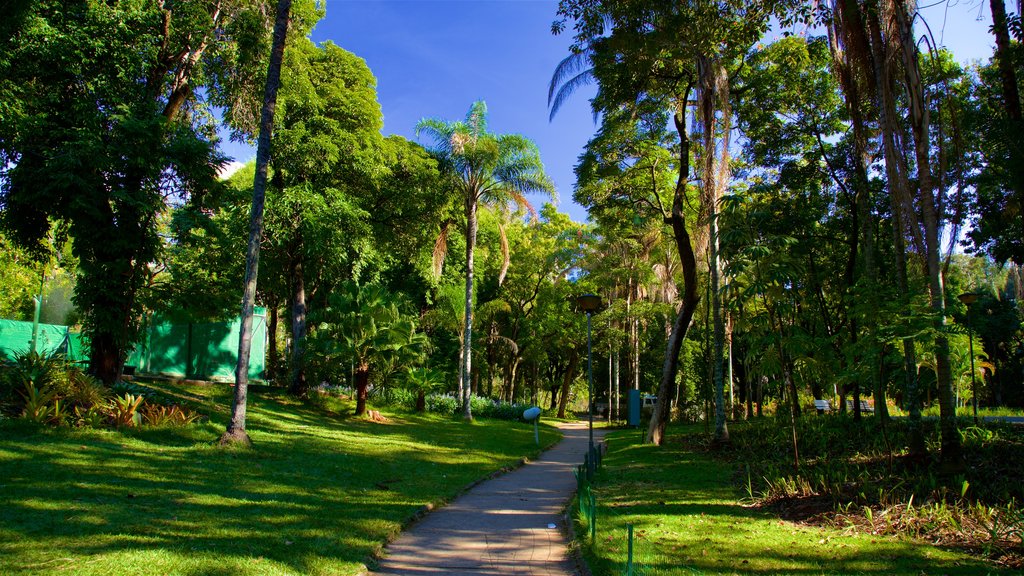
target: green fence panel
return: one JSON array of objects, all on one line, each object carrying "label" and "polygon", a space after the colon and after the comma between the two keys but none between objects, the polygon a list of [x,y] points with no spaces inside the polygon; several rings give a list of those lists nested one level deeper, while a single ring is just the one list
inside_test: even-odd
[{"label": "green fence panel", "polygon": [[[9,320],[0,320],[0,355],[7,359],[13,359],[17,354],[25,352],[31,349],[33,326],[32,322]],[[37,334],[37,352],[44,355],[63,354],[67,353],[68,333],[68,328],[63,326],[39,323]]]},{"label": "green fence panel", "polygon": [[[171,323],[155,318],[127,363],[136,367],[137,372],[144,374],[156,374],[177,377],[225,380],[233,378],[237,358],[240,324],[240,317],[228,322],[192,323]],[[267,331],[265,308],[257,307],[254,314],[250,357],[249,378],[262,380],[265,370],[265,358]]]},{"label": "green fence panel", "polygon": [[87,342],[81,333],[68,331],[68,342],[66,355],[68,360],[80,363],[87,363],[89,359],[89,348]]},{"label": "green fence panel", "polygon": [[[174,324],[156,319],[140,334],[140,340],[129,354],[126,363],[138,373],[202,379],[233,379],[239,340],[240,318],[227,322]],[[70,332],[67,326],[38,324],[37,351],[48,356],[57,353],[65,354],[70,361],[87,362],[89,350],[87,343],[81,334]],[[10,359],[31,348],[32,322],[0,320],[0,357]],[[266,308],[257,307],[254,314],[250,358],[249,378],[262,379],[264,375],[267,338]]]}]

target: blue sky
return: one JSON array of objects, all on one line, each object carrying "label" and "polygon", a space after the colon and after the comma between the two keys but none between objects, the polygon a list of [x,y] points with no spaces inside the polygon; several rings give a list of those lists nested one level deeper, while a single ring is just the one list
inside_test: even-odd
[{"label": "blue sky", "polygon": [[[524,134],[538,144],[548,173],[554,180],[560,196],[559,208],[577,221],[586,221],[586,210],[572,202],[573,166],[595,128],[588,101],[594,88],[581,89],[560,111],[552,123],[548,121],[547,89],[551,74],[558,62],[568,54],[571,35],[553,36],[549,30],[558,7],[554,0],[327,0],[327,16],[313,31],[314,41],[330,40],[366,60],[378,83],[378,97],[384,116],[384,134],[398,134],[415,141],[414,125],[422,118],[462,119],[473,100],[487,101],[491,132]],[[961,61],[988,58],[995,43],[987,29],[991,21],[987,3],[979,0],[951,0],[947,2],[922,2],[923,12],[936,41],[950,48]],[[253,157],[252,149],[229,144],[225,152],[241,161]]]}]

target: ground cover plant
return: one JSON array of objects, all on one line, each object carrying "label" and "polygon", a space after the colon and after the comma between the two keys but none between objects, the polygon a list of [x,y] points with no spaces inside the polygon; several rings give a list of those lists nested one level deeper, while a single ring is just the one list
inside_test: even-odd
[{"label": "ground cover plant", "polygon": [[627,555],[626,525],[634,524],[634,574],[970,574],[1000,574],[1001,568],[964,552],[951,550],[911,539],[874,535],[845,527],[809,525],[780,519],[777,514],[746,499],[735,481],[734,465],[692,443],[692,438],[703,434],[702,427],[671,428],[663,447],[641,444],[639,431],[609,432],[603,470],[597,474],[592,488],[597,504],[597,527],[595,540],[580,531],[584,555],[595,575],[625,574]]},{"label": "ground cover plant", "polygon": [[[484,419],[468,422],[432,415],[388,413],[385,425],[350,416],[352,405],[333,399],[313,405],[269,389],[258,389],[250,396],[249,431],[255,446],[251,449],[223,449],[214,445],[228,418],[228,386],[144,385],[210,415],[210,420],[183,427],[141,427],[116,430],[46,427],[22,420],[0,420],[0,553],[0,574],[357,574],[376,551],[425,505],[441,503],[474,481],[536,452],[532,426]],[[559,433],[542,427],[541,445],[553,443]]]},{"label": "ground cover plant", "polygon": [[[856,528],[869,534],[900,534],[924,539],[933,543],[973,550],[1005,566],[1020,567],[1024,558],[1024,515],[1019,507],[1024,498],[1024,487],[1018,482],[1024,472],[1024,429],[1008,422],[982,421],[978,427],[965,417],[958,425],[967,463],[963,470],[947,472],[935,458],[915,459],[907,456],[909,432],[906,419],[896,418],[885,423],[874,417],[857,421],[847,414],[801,418],[797,424],[800,470],[794,470],[789,431],[771,418],[734,424],[731,446],[719,455],[731,462],[745,493],[757,502],[794,521]],[[934,455],[939,436],[935,418],[922,422]],[[684,439],[693,450],[706,447],[699,435],[688,435]]]}]

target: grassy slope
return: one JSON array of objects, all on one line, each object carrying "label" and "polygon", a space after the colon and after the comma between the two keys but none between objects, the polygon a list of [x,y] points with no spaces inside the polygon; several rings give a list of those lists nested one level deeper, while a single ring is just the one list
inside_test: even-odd
[{"label": "grassy slope", "polygon": [[[124,432],[76,429],[41,430],[8,420],[0,425],[0,574],[178,574],[182,575],[353,574],[425,504],[446,500],[473,481],[536,452],[531,426],[494,421],[463,422],[431,416],[391,415],[391,424],[376,424],[344,416],[328,415],[269,392],[250,393],[249,431],[256,447],[251,450],[226,450],[212,446],[226,424],[230,390],[226,387],[160,386],[167,392],[188,398],[212,417],[210,422],[185,428],[143,429]],[[542,427],[542,444],[551,444],[558,436],[557,430]]]},{"label": "grassy slope", "polygon": [[901,575],[941,574],[948,575],[997,573],[995,568],[967,556],[921,543],[798,525],[780,520],[763,511],[742,506],[731,483],[732,469],[704,454],[687,451],[671,437],[664,448],[640,445],[637,432],[610,432],[604,472],[597,478],[594,490],[598,503],[597,549],[586,546],[585,553],[595,575],[622,574],[626,555],[625,524],[633,522],[637,534],[634,557],[639,564],[637,574],[856,574]]}]

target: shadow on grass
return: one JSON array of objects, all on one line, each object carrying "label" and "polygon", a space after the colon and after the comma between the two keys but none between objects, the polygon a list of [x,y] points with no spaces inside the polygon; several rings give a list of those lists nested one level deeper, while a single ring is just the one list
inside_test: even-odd
[{"label": "shadow on grass", "polygon": [[[81,573],[298,573],[305,574],[352,573],[424,505],[448,499],[471,482],[533,451],[532,427],[523,426],[467,424],[429,417],[404,417],[394,426],[324,415],[311,408],[267,394],[250,400],[250,431],[256,446],[250,450],[224,450],[213,446],[227,418],[216,414],[212,422],[188,427],[117,431],[40,429],[17,422],[0,423],[0,550],[0,574],[54,571]],[[227,401],[228,391],[200,389],[189,393],[202,398],[197,404]],[[145,563],[133,568],[125,557]]]}]

